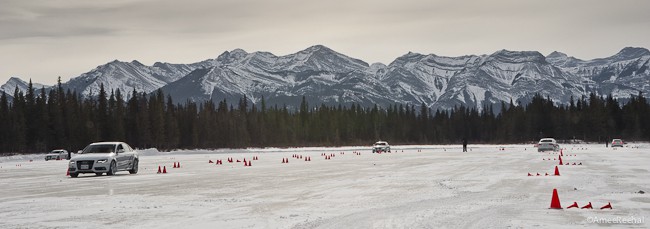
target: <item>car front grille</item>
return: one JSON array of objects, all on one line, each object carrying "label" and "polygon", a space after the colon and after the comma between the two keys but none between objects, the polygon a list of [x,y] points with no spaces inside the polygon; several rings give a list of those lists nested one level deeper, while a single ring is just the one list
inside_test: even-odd
[{"label": "car front grille", "polygon": [[85,167],[87,164],[87,169],[83,169],[84,170],[91,170],[93,167],[94,161],[90,160],[84,160],[82,161],[77,161],[77,169],[82,170],[82,166],[83,167]]}]

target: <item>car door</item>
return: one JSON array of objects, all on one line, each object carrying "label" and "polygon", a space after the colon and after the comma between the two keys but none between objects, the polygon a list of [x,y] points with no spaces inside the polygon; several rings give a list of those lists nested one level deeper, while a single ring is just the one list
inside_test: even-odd
[{"label": "car door", "polygon": [[132,148],[127,145],[123,143],[120,144],[123,150],[120,157],[122,161],[122,169],[126,170],[127,169],[131,168],[131,166],[133,159],[134,154]]},{"label": "car door", "polygon": [[116,158],[118,170],[124,170],[126,167],[125,163],[126,163],[128,156],[126,152],[125,154],[125,150],[123,146],[123,145],[118,143],[116,147],[116,153],[117,151]]}]

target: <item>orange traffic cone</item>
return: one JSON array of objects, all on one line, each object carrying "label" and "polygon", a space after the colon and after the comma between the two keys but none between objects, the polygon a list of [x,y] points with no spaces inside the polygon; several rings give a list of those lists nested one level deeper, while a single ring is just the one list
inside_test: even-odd
[{"label": "orange traffic cone", "polygon": [[601,210],[604,209],[609,208],[607,209],[612,209],[611,203],[609,201],[608,204],[600,208]]},{"label": "orange traffic cone", "polygon": [[554,175],[556,176],[560,176],[559,170],[557,165],[555,168],[555,172]]},{"label": "orange traffic cone", "polygon": [[167,173],[166,168],[166,166],[163,166],[163,172],[161,173],[166,174]]},{"label": "orange traffic cone", "polygon": [[558,189],[554,189],[553,192],[550,208],[551,209],[562,209],[558,195],[557,190]]},{"label": "orange traffic cone", "polygon": [[576,203],[578,202],[574,202],[571,206],[567,207],[567,209],[572,208],[579,208],[578,204]]},{"label": "orange traffic cone", "polygon": [[589,202],[588,205],[586,205],[580,208],[583,209],[593,209],[591,202]]}]

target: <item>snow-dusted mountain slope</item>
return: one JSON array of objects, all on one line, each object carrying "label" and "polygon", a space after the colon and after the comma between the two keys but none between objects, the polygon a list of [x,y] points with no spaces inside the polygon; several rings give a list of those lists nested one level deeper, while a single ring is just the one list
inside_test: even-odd
[{"label": "snow-dusted mountain slope", "polygon": [[203,68],[211,66],[216,62],[213,60],[208,60],[192,64],[173,64],[156,62],[153,66],[147,66],[137,61],[123,62],[116,60],[100,66],[90,71],[72,79],[62,86],[66,89],[70,89],[75,90],[86,96],[91,95],[97,95],[102,84],[107,92],[115,91],[119,88],[123,94],[127,94],[134,90],[149,93],[181,78],[197,68]]},{"label": "snow-dusted mountain slope", "polygon": [[[304,95],[311,105],[359,103],[364,106],[399,104],[425,105],[434,109],[446,109],[461,105],[481,108],[485,105],[512,101],[526,104],[535,93],[553,99],[556,104],[567,104],[571,97],[575,98],[594,93],[601,95],[611,94],[618,98],[628,98],[641,92],[645,94],[650,93],[650,51],[644,48],[625,48],[612,56],[590,60],[581,60],[559,52],[553,52],[547,56],[535,51],[513,51],[503,50],[487,55],[472,55],[456,57],[447,57],[430,54],[426,55],[411,52],[399,57],[389,64],[376,63],[371,65],[361,60],[352,58],[321,45],[316,45],[293,54],[278,56],[268,52],[249,52],[239,49],[224,52],[216,58],[192,64],[156,63],[149,67],[136,61],[128,62],[114,61],[100,66],[65,83],[64,87],[76,90],[84,95],[97,94],[102,83],[107,91],[119,89],[127,94],[134,90],[148,93],[160,88],[177,102],[214,100],[219,101],[225,99],[234,104],[244,96],[252,102],[257,104],[263,97],[269,105],[285,105],[296,107]],[[1,89],[15,88],[16,82],[11,80]]]},{"label": "snow-dusted mountain slope", "polygon": [[[28,89],[29,82],[27,82],[19,78],[15,77],[11,77],[6,83],[1,86],[0,87],[0,93],[4,92],[9,96],[13,96],[14,93],[17,87],[19,91],[25,93]],[[42,84],[32,82],[32,86],[35,90],[39,90],[44,88],[48,88],[50,87]]]}]

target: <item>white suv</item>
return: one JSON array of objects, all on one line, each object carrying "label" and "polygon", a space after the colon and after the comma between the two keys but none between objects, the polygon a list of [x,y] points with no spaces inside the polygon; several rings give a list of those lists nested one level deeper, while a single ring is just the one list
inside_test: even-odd
[{"label": "white suv", "polygon": [[122,171],[129,171],[130,174],[136,174],[138,171],[138,166],[139,160],[138,153],[127,144],[122,142],[100,142],[89,144],[86,148],[71,159],[69,163],[69,172],[71,177],[76,177],[82,173],[94,173],[99,176],[105,173],[108,175],[113,175],[117,172]]},{"label": "white suv", "polygon": [[547,151],[559,151],[559,146],[554,138],[543,138],[539,141],[538,146],[538,152]]},{"label": "white suv", "polygon": [[377,141],[373,146],[373,153],[380,152],[391,152],[390,147],[388,143],[384,141]]}]

